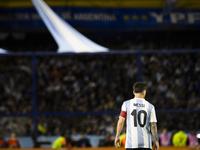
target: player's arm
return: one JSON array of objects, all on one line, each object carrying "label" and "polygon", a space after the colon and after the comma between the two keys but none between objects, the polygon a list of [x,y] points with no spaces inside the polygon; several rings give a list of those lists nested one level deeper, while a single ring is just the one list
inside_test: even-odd
[{"label": "player's arm", "polygon": [[156,142],[157,140],[158,142],[157,130],[157,126],[156,122],[151,122],[151,132]]},{"label": "player's arm", "polygon": [[125,118],[120,116],[117,124],[117,131],[115,140],[115,144],[118,148],[120,146],[117,144],[120,144],[120,138],[119,137],[124,125]]},{"label": "player's arm", "polygon": [[157,126],[156,122],[151,122],[151,132],[153,136],[155,141],[155,145],[157,150],[159,149],[159,142],[157,134]]}]

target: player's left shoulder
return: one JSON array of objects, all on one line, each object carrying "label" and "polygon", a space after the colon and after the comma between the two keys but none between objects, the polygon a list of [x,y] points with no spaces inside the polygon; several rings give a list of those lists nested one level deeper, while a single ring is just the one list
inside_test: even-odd
[{"label": "player's left shoulder", "polygon": [[150,108],[154,108],[154,105],[145,99],[145,101],[149,106]]}]

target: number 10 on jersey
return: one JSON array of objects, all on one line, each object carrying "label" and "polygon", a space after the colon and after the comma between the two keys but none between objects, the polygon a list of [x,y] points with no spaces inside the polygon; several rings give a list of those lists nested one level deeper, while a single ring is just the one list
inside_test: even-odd
[{"label": "number 10 on jersey", "polygon": [[[146,125],[147,117],[147,112],[144,110],[140,110],[137,115],[137,111],[138,110],[134,109],[131,114],[134,118],[134,127],[137,127],[137,121],[139,123],[140,127],[144,127]],[[144,115],[143,120],[143,122],[141,122],[142,116],[141,118],[142,113]]]}]

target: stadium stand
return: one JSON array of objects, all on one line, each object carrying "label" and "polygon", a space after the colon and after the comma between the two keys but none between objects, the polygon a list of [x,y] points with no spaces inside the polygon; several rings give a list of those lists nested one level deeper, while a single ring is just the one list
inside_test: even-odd
[{"label": "stadium stand", "polygon": [[[39,56],[37,59],[37,90],[38,112],[84,112],[115,111],[119,111],[121,105],[123,101],[132,97],[131,91],[132,85],[138,78],[137,59],[136,55],[127,55],[88,55],[84,57],[74,55],[66,56],[51,56],[47,57]],[[199,60],[200,54],[145,54],[141,56],[142,64],[142,74],[144,82],[150,87],[147,93],[147,98],[158,110],[194,109],[198,110],[200,101],[199,96],[199,73],[200,69]],[[2,57],[0,66],[7,65],[7,71],[2,67],[1,82],[2,86],[1,93],[2,98],[8,101],[1,101],[1,113],[29,113],[33,110],[31,94],[32,90],[31,67],[31,60],[25,57],[12,57],[12,61],[9,57]],[[104,135],[106,131],[110,131],[112,135],[115,129],[113,129],[118,115],[88,115],[82,118],[78,115],[73,116],[54,116],[39,117],[37,122],[46,128],[46,135],[59,135],[59,132],[66,128],[72,131],[73,134],[78,134],[87,128],[88,134]],[[193,115],[185,113],[183,115],[177,114],[158,114],[159,123],[158,128],[166,126],[171,130],[174,129],[174,123],[178,128],[184,126],[186,130],[193,127],[198,128],[199,124],[198,113],[194,111]],[[1,119],[1,124],[7,129],[1,132],[7,132],[6,136],[12,129],[19,135],[31,135],[33,131],[32,118],[22,117],[15,118],[7,118]],[[190,122],[187,121],[186,117],[191,117]],[[179,119],[177,121],[177,115],[179,115]],[[5,82],[8,84],[3,84]]]}]

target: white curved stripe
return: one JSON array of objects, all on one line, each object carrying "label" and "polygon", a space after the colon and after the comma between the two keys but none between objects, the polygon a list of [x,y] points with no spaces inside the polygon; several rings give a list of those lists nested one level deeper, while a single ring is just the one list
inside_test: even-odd
[{"label": "white curved stripe", "polygon": [[57,43],[59,47],[58,51],[61,52],[106,52],[109,50],[108,49],[95,43],[87,38],[81,34],[51,10],[49,6],[42,0],[32,0],[32,1],[41,17],[53,36]]},{"label": "white curved stripe", "polygon": [[9,52],[8,51],[1,48],[0,49],[0,53],[3,54],[1,53],[5,54]]},{"label": "white curved stripe", "polygon": [[94,52],[102,52],[103,49],[106,53],[108,50],[108,49],[102,46],[95,43],[87,38],[81,34],[67,23],[63,20],[64,24],[65,22],[67,27],[68,25],[68,29],[69,27],[73,33],[74,35],[75,33],[75,37],[76,35],[78,39],[79,38],[84,44],[89,45],[90,45],[90,47],[94,50],[96,51]]}]

